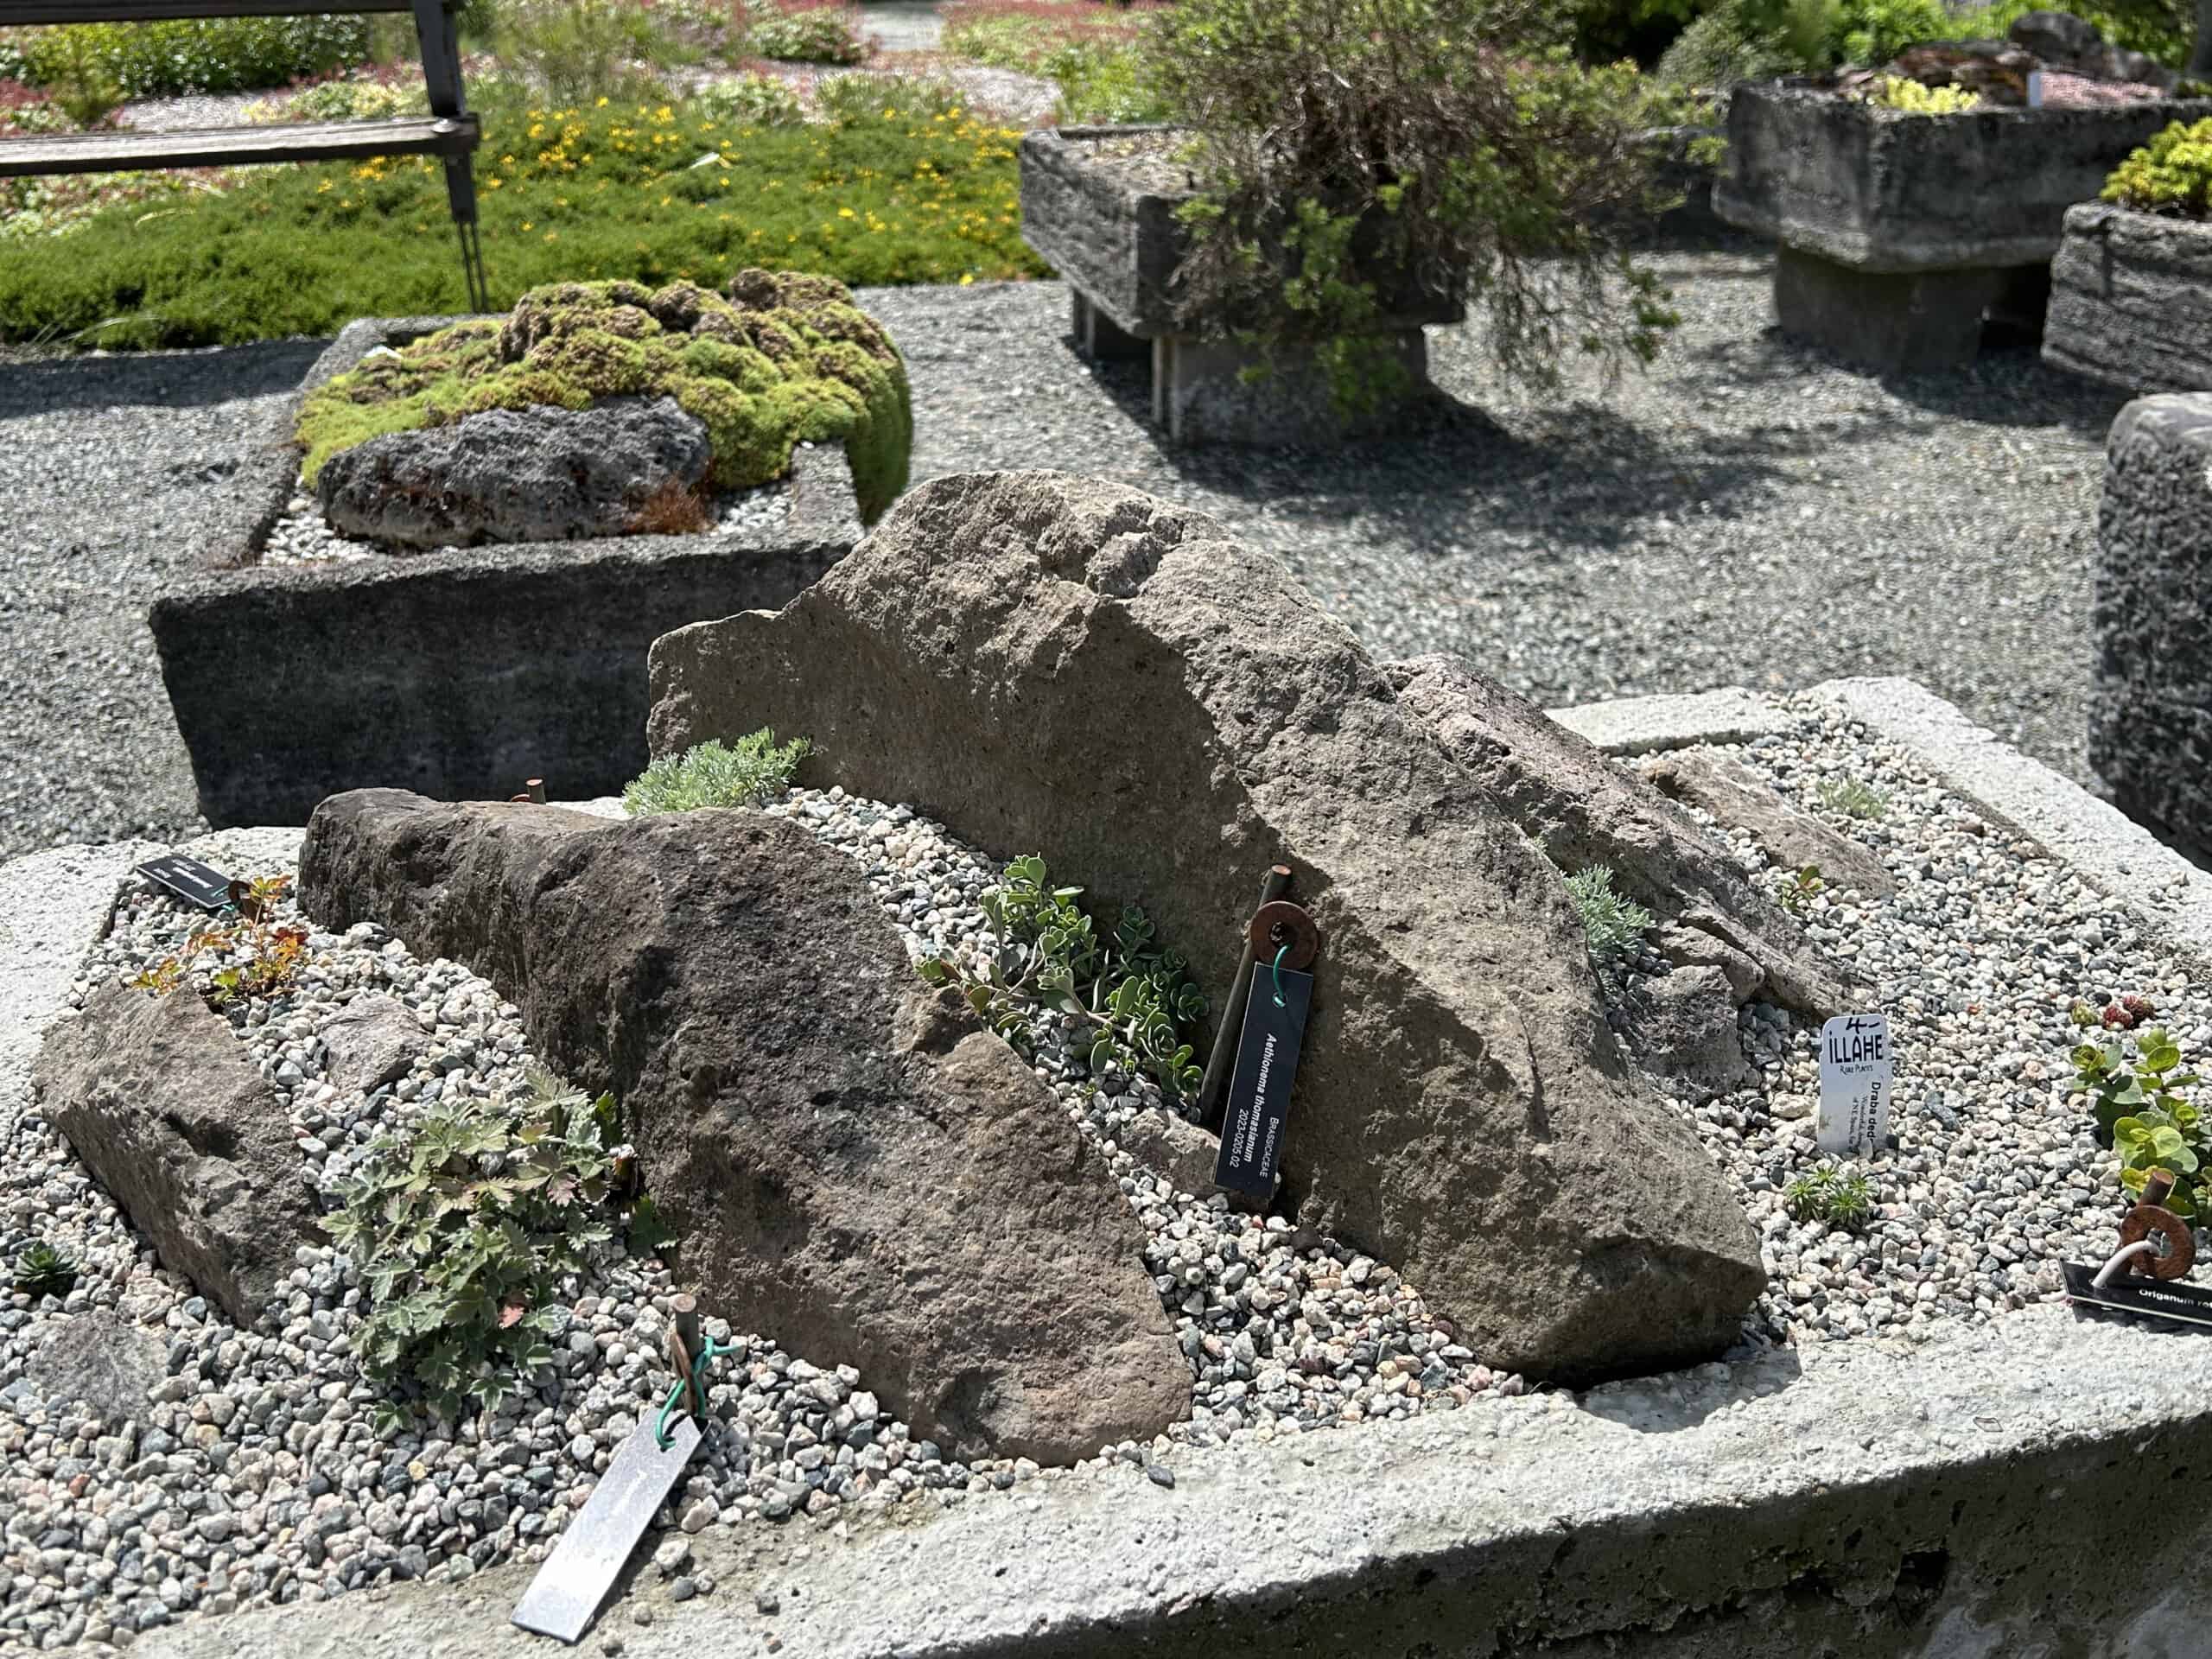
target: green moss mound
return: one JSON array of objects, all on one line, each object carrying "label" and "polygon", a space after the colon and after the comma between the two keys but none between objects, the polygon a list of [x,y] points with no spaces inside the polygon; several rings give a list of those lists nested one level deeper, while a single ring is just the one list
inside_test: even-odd
[{"label": "green moss mound", "polygon": [[307,395],[296,428],[310,483],[331,456],[381,435],[448,423],[483,411],[550,406],[580,410],[605,397],[669,396],[708,427],[715,459],[712,482],[721,490],[749,489],[787,474],[798,443],[836,442],[845,446],[863,519],[872,524],[906,486],[912,442],[911,394],[902,360],[888,337],[833,278],[747,269],[718,294],[683,281],[656,289],[624,281],[554,284],[526,292],[506,319],[464,321],[394,352],[378,353]]}]

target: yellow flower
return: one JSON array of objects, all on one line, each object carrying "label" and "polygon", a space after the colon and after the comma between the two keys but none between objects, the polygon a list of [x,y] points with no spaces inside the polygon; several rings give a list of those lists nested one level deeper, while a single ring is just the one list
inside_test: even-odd
[{"label": "yellow flower", "polygon": [[524,221],[520,227],[523,232],[526,232],[534,229],[534,223],[531,221]]},{"label": "yellow flower", "polygon": [[839,218],[850,219],[855,217],[854,210],[849,207],[839,209]]},{"label": "yellow flower", "polygon": [[963,273],[960,279],[960,285],[964,286],[972,285],[974,279],[972,272]]},{"label": "yellow flower", "polygon": [[601,96],[597,99],[595,107],[603,108],[607,107],[609,101],[608,97]]}]

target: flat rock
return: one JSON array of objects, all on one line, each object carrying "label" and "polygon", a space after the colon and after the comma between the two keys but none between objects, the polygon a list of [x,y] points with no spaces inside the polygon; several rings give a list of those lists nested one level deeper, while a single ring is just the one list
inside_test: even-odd
[{"label": "flat rock", "polygon": [[713,458],[705,424],[665,397],[615,399],[581,411],[550,407],[483,412],[449,425],[381,435],[334,455],[323,465],[316,481],[319,500],[329,525],[346,537],[414,550],[494,543],[535,543],[620,535],[634,531],[649,502],[666,490],[695,490],[705,480]]},{"label": "flat rock", "polygon": [[1284,1153],[1285,1192],[1300,1220],[1395,1263],[1491,1365],[1567,1380],[1671,1365],[1725,1349],[1764,1281],[1748,1222],[1691,1132],[1639,1090],[1607,1027],[1580,925],[1559,875],[1398,696],[1356,640],[1270,558],[1236,544],[1217,522],[1116,484],[1038,472],[944,477],[911,493],[856,550],[778,614],[747,613],[674,632],[652,652],[656,754],[771,726],[816,741],[822,782],[925,809],[966,840],[1004,855],[1040,849],[1057,875],[1104,903],[1141,903],[1217,1002],[1228,988],[1262,870],[1283,861],[1326,938]]},{"label": "flat rock", "polygon": [[951,993],[925,986],[855,863],[791,822],[743,810],[666,814],[622,824],[552,807],[438,804],[398,791],[363,791],[330,798],[311,818],[298,884],[302,907],[327,929],[379,921],[416,952],[467,963],[516,1002],[538,1055],[585,1087],[613,1090],[655,1203],[683,1236],[685,1270],[700,1275],[708,1309],[823,1363],[852,1363],[912,1428],[963,1459],[988,1454],[1065,1463],[1120,1439],[1147,1440],[1189,1411],[1190,1377],[1142,1260],[1143,1231],[1105,1167],[1046,1085]]},{"label": "flat rock", "polygon": [[1595,866],[1613,871],[1616,890],[1649,910],[1663,925],[1706,936],[1757,968],[1759,988],[1783,1005],[1823,1018],[1850,1002],[1844,977],[1771,897],[1759,889],[1725,844],[1657,791],[1521,696],[1455,658],[1438,653],[1388,665],[1384,670],[1404,707],[1427,722],[1446,750],[1475,779],[1497,813],[1522,827],[1559,868],[1571,874]]},{"label": "flat rock", "polygon": [[[1686,750],[1653,758],[1643,765],[1643,776],[1668,797],[1695,805],[1723,823],[1748,832],[1778,868],[1792,872],[1815,866],[1825,882],[1880,899],[1896,893],[1897,883],[1875,854],[1783,798],[1765,779],[1738,764],[1707,750]],[[1838,1004],[1810,1012],[1831,1014],[1843,1010]]]},{"label": "flat rock", "polygon": [[1152,1171],[1167,1179],[1177,1192],[1201,1196],[1212,1192],[1220,1147],[1220,1137],[1190,1120],[1149,1108],[1137,1115],[1117,1135],[1117,1144]]},{"label": "flat rock", "polygon": [[1630,1042],[1639,1059],[1658,1077],[1687,1082],[1707,1094],[1725,1093],[1744,1086],[1753,1076],[1738,1042],[1735,998],[1724,972],[1715,966],[1681,967],[1639,984],[1624,1001]]},{"label": "flat rock", "polygon": [[405,1005],[388,995],[372,994],[357,996],[321,1027],[320,1034],[327,1049],[327,1077],[340,1090],[368,1094],[405,1076],[432,1046],[432,1039]]},{"label": "flat rock", "polygon": [[92,1309],[43,1330],[23,1372],[37,1398],[53,1411],[77,1402],[90,1408],[109,1423],[142,1421],[149,1412],[149,1394],[167,1374],[165,1342],[159,1334],[127,1322],[106,1309]]},{"label": "flat rock", "polygon": [[118,982],[94,993],[77,1019],[58,1021],[49,1032],[33,1077],[35,1102],[118,1205],[166,1268],[185,1276],[240,1327],[253,1326],[272,1298],[282,1294],[298,1244],[319,1237],[305,1169],[283,1108],[226,1021],[188,989],[157,996]]}]

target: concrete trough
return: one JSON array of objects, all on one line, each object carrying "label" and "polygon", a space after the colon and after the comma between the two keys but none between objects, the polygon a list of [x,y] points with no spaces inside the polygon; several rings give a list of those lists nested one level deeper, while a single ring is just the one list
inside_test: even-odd
[{"label": "concrete trough", "polygon": [[[646,653],[654,638],[677,626],[747,609],[779,607],[849,550],[860,534],[857,500],[842,449],[833,446],[798,452],[790,515],[772,530],[512,544],[306,564],[259,564],[258,551],[296,488],[298,451],[277,443],[248,457],[238,484],[259,501],[252,534],[226,567],[191,578],[155,602],[149,617],[173,711],[192,762],[201,812],[215,826],[302,821],[323,796],[353,786],[393,783],[444,798],[506,798],[533,777],[572,797],[613,791],[645,766]],[[416,340],[453,319],[373,319],[351,325],[309,370],[302,393],[352,367],[372,349]]]},{"label": "concrete trough", "polygon": [[2052,268],[2051,290],[2042,353],[2044,362],[2104,385],[2141,395],[2212,391],[2212,223],[2140,212],[2101,202],[2088,202],[2068,211],[2062,245]]},{"label": "concrete trough", "polygon": [[[1461,1410],[1166,1457],[1172,1487],[1131,1466],[938,1505],[919,1502],[825,1525],[713,1527],[692,1538],[689,1580],[714,1588],[679,1602],[645,1556],[585,1638],[586,1650],[655,1659],[773,1650],[780,1659],[1067,1659],[1128,1654],[1478,1659],[1524,1652],[1598,1659],[2196,1659],[2212,1603],[2201,1561],[2212,1524],[2190,1496],[2212,1466],[2212,1338],[2096,1322],[2045,1304],[1914,1344],[1860,1338],[1567,1395],[1479,1398]],[[2183,962],[2203,963],[2212,944],[2212,885],[2173,886],[2192,866],[2120,815],[1904,680],[1846,680],[1815,691],[1878,740],[1902,748],[1988,818],[2035,840],[2144,917]],[[145,1659],[468,1659],[525,1649],[507,1617],[536,1568],[518,1562],[453,1583],[414,1583],[149,1631],[131,1649]],[[0,939],[1,997],[0,1109],[20,1109],[33,1044],[143,844],[39,853],[0,868],[0,906],[21,925]],[[1619,753],[1741,739],[1779,722],[1749,692],[1574,710],[1572,723]]]},{"label": "concrete trough", "polygon": [[1713,194],[1715,210],[1732,225],[1780,244],[1775,289],[1777,318],[1784,332],[1881,372],[1947,369],[1974,360],[1986,319],[2038,330],[2068,209],[2096,198],[2113,167],[2167,124],[2212,117],[2212,100],[2152,99],[2090,108],[1984,108],[1941,116],[1871,106],[1805,83],[1774,82],[1738,87],[1729,109],[1729,162]]}]

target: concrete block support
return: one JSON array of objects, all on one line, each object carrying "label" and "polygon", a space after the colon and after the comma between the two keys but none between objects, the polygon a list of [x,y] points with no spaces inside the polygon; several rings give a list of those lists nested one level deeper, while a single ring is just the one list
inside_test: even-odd
[{"label": "concrete block support", "polygon": [[1310,356],[1279,357],[1272,363],[1235,343],[1163,334],[1153,341],[1153,421],[1178,442],[1323,445],[1386,432],[1405,425],[1435,393],[1427,376],[1425,335],[1417,327],[1377,337],[1378,346],[1406,375],[1404,388],[1370,411],[1346,421],[1338,415],[1325,371]]},{"label": "concrete block support", "polygon": [[1774,284],[1777,319],[1783,332],[1838,358],[1883,373],[1909,373],[1954,368],[1972,362],[1980,351],[1984,317],[2006,286],[2004,270],[1978,270],[1891,273],[1853,269],[1784,245],[1778,251]]},{"label": "concrete block support", "polygon": [[2125,407],[2109,433],[2093,588],[2094,646],[2088,735],[2088,760],[2122,809],[2164,830],[2202,856],[2212,849],[2212,394],[2195,393],[2142,398]]},{"label": "concrete block support", "polygon": [[1084,357],[1100,360],[1141,360],[1151,356],[1151,343],[1126,331],[1081,291],[1071,286],[1071,330],[1077,352]]}]

